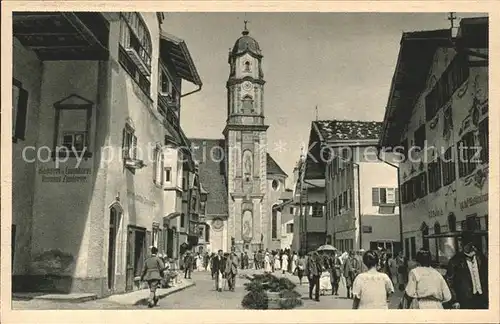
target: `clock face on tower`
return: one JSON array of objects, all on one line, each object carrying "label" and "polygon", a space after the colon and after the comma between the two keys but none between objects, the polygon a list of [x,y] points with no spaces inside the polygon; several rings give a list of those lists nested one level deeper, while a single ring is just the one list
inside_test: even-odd
[{"label": "clock face on tower", "polygon": [[248,81],[244,81],[246,82],[243,82],[242,86],[243,90],[248,91],[250,91],[252,88],[252,83]]}]

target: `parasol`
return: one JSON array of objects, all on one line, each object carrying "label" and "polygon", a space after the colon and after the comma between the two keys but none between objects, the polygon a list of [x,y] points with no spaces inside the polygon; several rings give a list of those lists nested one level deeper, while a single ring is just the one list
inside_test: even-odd
[{"label": "parasol", "polygon": [[317,251],[335,251],[337,250],[334,246],[326,244],[327,245],[323,245],[318,248]]}]

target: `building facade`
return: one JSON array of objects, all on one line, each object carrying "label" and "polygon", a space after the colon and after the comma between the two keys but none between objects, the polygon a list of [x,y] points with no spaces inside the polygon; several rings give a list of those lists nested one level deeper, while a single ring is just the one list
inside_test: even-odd
[{"label": "building facade", "polygon": [[[444,264],[460,249],[461,235],[465,231],[475,234],[476,246],[487,253],[488,203],[488,18],[469,18],[461,20],[459,30],[444,30],[403,33],[401,45],[384,121],[384,126],[380,142],[385,149],[398,152],[402,160],[399,172],[401,190],[404,250],[407,257],[413,259],[418,249],[425,248],[430,250],[436,263]],[[400,90],[406,87],[411,88],[407,93]],[[402,73],[403,65],[406,72]]]},{"label": "building facade", "polygon": [[155,13],[97,13],[52,12],[48,13],[14,13],[13,18],[13,206],[12,253],[13,263],[13,289],[28,291],[88,292],[101,296],[137,289],[140,272],[149,246],[154,245],[174,257],[179,254],[179,243],[181,230],[183,164],[189,164],[189,150],[183,150],[185,138],[179,125],[179,117],[182,79],[201,87],[201,81],[184,42],[162,32],[163,15]]},{"label": "building facade", "polygon": [[315,180],[303,181],[307,184],[313,181],[323,185],[322,191],[324,206],[324,219],[320,224],[326,236],[325,241],[343,251],[362,249],[368,250],[382,247],[395,253],[400,250],[399,235],[399,216],[397,178],[397,168],[378,159],[377,150],[378,137],[380,133],[381,122],[337,120],[329,121],[313,121],[309,142],[310,149],[305,165],[305,179],[310,178]]},{"label": "building facade", "polygon": [[226,86],[227,90],[227,115],[226,126],[223,132],[224,139],[193,139],[193,151],[200,164],[201,181],[208,192],[207,209],[206,217],[210,230],[210,251],[235,249],[240,252],[247,251],[253,256],[253,251],[265,248],[273,249],[280,247],[280,221],[273,222],[272,206],[279,204],[281,195],[285,190],[285,181],[287,176],[267,152],[267,130],[269,126],[265,124],[264,103],[264,86],[265,82],[262,67],[263,56],[257,41],[250,36],[245,26],[242,36],[238,38],[228,56],[229,76]]}]

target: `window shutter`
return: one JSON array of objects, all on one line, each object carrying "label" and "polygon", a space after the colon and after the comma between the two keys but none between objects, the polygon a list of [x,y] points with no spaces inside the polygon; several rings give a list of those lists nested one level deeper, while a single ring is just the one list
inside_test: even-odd
[{"label": "window shutter", "polygon": [[349,189],[350,197],[350,208],[353,208],[354,204],[353,189],[351,188]]},{"label": "window shutter", "polygon": [[137,137],[134,135],[132,135],[132,158],[135,160],[137,157]]},{"label": "window shutter", "polygon": [[152,165],[153,173],[152,171],[153,177],[153,183],[155,184],[157,183],[158,175],[158,156],[159,152],[158,149],[156,149],[154,150],[153,159],[153,167]]},{"label": "window shutter", "polygon": [[309,217],[310,216],[314,215],[313,214],[313,207],[311,206],[306,207],[308,208]]},{"label": "window shutter", "polygon": [[395,188],[395,205],[398,206],[399,206],[399,189],[397,188]]},{"label": "window shutter", "polygon": [[23,140],[25,139],[26,119],[27,115],[28,93],[25,89],[19,88],[19,94],[18,107],[16,119],[15,132],[15,138]]},{"label": "window shutter", "polygon": [[379,206],[380,204],[380,195],[379,188],[372,188],[372,206]]},{"label": "window shutter", "polygon": [[152,235],[151,231],[147,231],[146,234],[146,239],[145,254],[144,254],[147,259],[148,255],[149,257],[150,251],[149,247],[152,246]]},{"label": "window shutter", "polygon": [[324,204],[322,207],[322,218],[326,213],[326,207]]},{"label": "window shutter", "polygon": [[123,158],[128,158],[128,151],[127,136],[127,132],[125,128],[124,128],[122,133],[122,152]]}]

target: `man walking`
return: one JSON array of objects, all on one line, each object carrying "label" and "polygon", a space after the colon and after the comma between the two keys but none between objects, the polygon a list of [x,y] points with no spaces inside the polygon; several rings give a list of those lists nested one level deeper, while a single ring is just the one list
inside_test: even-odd
[{"label": "man walking", "polygon": [[319,296],[320,288],[319,282],[320,276],[323,270],[321,264],[318,259],[319,258],[317,252],[313,252],[311,256],[307,259],[307,274],[309,281],[309,297],[312,301],[313,297],[312,296],[313,290],[315,290],[315,296],[314,300],[320,302]]},{"label": "man walking", "polygon": [[233,252],[228,256],[225,268],[225,273],[229,288],[230,292],[235,290],[235,283],[236,277],[238,270],[238,266],[239,262],[238,257],[235,252]]},{"label": "man walking", "polygon": [[186,254],[184,258],[184,278],[187,279],[191,279],[192,267],[193,267],[194,259],[190,252],[186,252]]},{"label": "man walking", "polygon": [[158,304],[158,299],[156,295],[156,291],[163,277],[163,273],[165,266],[162,260],[157,255],[158,249],[152,245],[151,250],[151,256],[145,260],[141,276],[141,281],[147,281],[150,291],[150,295],[148,301],[148,307],[151,308]]},{"label": "man walking", "polygon": [[222,291],[223,274],[225,270],[225,261],[223,257],[223,252],[222,250],[218,250],[218,254],[214,257],[213,262],[213,268],[215,280],[215,287],[218,292]]}]

